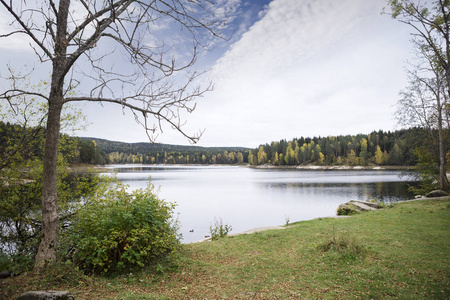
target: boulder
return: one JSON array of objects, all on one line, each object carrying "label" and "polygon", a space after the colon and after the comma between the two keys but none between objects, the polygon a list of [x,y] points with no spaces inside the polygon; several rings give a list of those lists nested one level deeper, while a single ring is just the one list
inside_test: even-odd
[{"label": "boulder", "polygon": [[379,204],[372,202],[360,201],[356,200],[352,200],[350,201],[340,205],[337,210],[337,215],[351,215],[359,212],[366,211],[375,210],[381,208]]},{"label": "boulder", "polygon": [[3,272],[0,272],[0,279],[12,277],[13,275],[11,272],[7,271]]},{"label": "boulder", "polygon": [[66,291],[32,291],[24,293],[17,298],[19,300],[44,300],[42,299],[49,300],[71,300],[75,299],[73,295],[70,294]]},{"label": "boulder", "polygon": [[441,190],[434,190],[430,192],[426,195],[427,198],[440,197],[448,196],[449,195],[445,192]]}]

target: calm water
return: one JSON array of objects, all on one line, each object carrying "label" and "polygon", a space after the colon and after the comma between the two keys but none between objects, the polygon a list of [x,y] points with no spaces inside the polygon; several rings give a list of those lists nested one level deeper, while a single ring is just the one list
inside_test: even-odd
[{"label": "calm water", "polygon": [[145,188],[150,175],[153,183],[161,188],[160,197],[166,201],[178,203],[176,210],[181,226],[181,232],[185,243],[201,240],[209,233],[209,227],[213,224],[215,219],[222,219],[223,223],[231,225],[234,233],[241,232],[259,227],[279,225],[284,225],[287,218],[292,222],[330,216],[334,216],[339,205],[350,200],[364,200],[375,199],[387,202],[393,202],[414,197],[406,191],[412,179],[401,175],[401,171],[383,170],[298,170],[258,169],[230,166],[165,166],[131,165],[116,165],[111,167],[117,171],[118,178],[130,186],[130,189]]}]

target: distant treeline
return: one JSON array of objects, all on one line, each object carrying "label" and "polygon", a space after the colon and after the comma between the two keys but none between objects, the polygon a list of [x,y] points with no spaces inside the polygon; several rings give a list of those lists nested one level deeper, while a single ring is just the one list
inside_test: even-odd
[{"label": "distant treeline", "polygon": [[[235,147],[206,147],[143,143],[124,143],[92,138],[81,138],[62,135],[60,151],[69,163],[96,164],[118,164],[131,163],[154,164],[242,164],[259,165],[270,164],[278,166],[313,165],[384,165],[411,166],[416,164],[417,160],[413,150],[427,142],[427,133],[422,129],[416,128],[391,132],[375,131],[367,135],[361,134],[357,135],[335,136],[307,138],[302,137],[290,140],[282,140],[262,145],[255,149]],[[0,154],[5,150],[7,145],[17,142],[20,136],[24,131],[20,126],[7,123],[0,122]],[[39,142],[32,142],[32,154],[38,158],[42,158],[43,152],[43,141],[44,129],[36,136]]]},{"label": "distant treeline", "polygon": [[209,148],[193,146],[179,146],[159,144],[139,143],[123,143],[97,139],[93,140],[101,151],[108,154],[110,163],[177,164],[246,164],[257,165],[270,164],[280,166],[303,165],[393,165],[411,166],[416,164],[416,157],[413,149],[427,142],[427,136],[424,130],[416,128],[392,132],[375,131],[367,135],[362,134],[356,135],[337,136],[306,138],[302,137],[288,141],[282,140],[270,144],[260,145],[257,149],[239,148]]},{"label": "distant treeline", "polygon": [[424,130],[417,128],[402,130],[391,132],[375,131],[367,135],[361,134],[356,135],[336,136],[305,138],[303,137],[289,141],[283,140],[269,144],[261,145],[256,149],[251,151],[248,163],[252,165],[272,164],[275,165],[317,165],[381,165],[411,166],[416,164],[417,159],[414,153],[415,148],[427,142],[427,136]]},{"label": "distant treeline", "polygon": [[244,164],[248,163],[248,159],[251,149],[240,147],[210,147],[186,146],[162,144],[140,143],[128,143],[116,142],[100,139],[93,139],[83,138],[83,140],[92,140],[100,150],[108,154],[110,163],[114,164],[131,163],[154,164]]}]

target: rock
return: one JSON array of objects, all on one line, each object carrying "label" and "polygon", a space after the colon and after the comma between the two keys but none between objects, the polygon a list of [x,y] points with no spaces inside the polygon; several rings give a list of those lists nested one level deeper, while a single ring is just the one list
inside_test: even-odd
[{"label": "rock", "polygon": [[441,190],[434,190],[430,192],[426,195],[427,198],[438,197],[442,197],[447,196],[449,195],[445,192]]},{"label": "rock", "polygon": [[0,279],[12,277],[13,275],[11,272],[7,271],[5,272],[0,272]]},{"label": "rock", "polygon": [[40,300],[44,299],[49,300],[71,300],[75,299],[73,295],[71,295],[66,291],[31,291],[23,294],[18,297],[17,300]]},{"label": "rock", "polygon": [[352,200],[348,202],[340,205],[337,210],[337,215],[351,215],[362,211],[366,211],[375,210],[380,208],[379,204],[372,202],[360,201],[356,200]]}]

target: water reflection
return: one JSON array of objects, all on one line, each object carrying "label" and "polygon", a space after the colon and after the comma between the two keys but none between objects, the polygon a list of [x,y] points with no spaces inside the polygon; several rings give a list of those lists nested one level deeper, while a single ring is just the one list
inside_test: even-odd
[{"label": "water reflection", "polygon": [[336,196],[345,196],[349,197],[354,196],[360,200],[374,200],[386,203],[395,202],[413,198],[414,194],[408,190],[410,185],[414,184],[414,182],[397,182],[384,182],[362,183],[348,183],[344,184],[340,183],[300,183],[296,182],[292,183],[282,183],[278,182],[268,183],[260,183],[260,186],[266,189],[285,190],[292,189],[303,195],[307,194],[311,195]]}]

